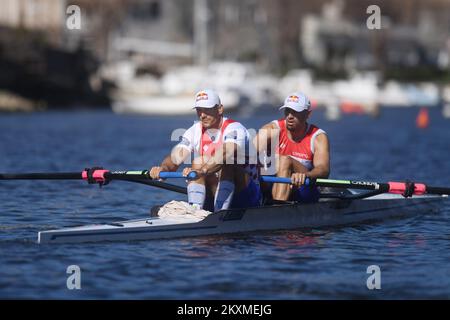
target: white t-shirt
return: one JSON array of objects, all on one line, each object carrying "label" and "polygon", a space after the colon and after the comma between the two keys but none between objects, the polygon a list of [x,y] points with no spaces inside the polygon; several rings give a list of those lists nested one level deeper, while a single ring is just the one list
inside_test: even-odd
[{"label": "white t-shirt", "polygon": [[[211,129],[207,130],[207,135],[208,133],[210,137],[213,142],[219,141],[217,140],[221,138],[223,143],[229,143],[229,142],[237,144],[238,148],[242,150],[246,150],[249,144],[250,138],[249,134],[247,130],[243,125],[238,122],[234,122],[229,124],[225,129],[222,137],[221,129]],[[200,154],[200,150],[202,134],[202,127],[201,122],[197,121],[183,134],[180,141],[176,147],[181,147],[195,153]],[[228,119],[224,117],[223,121],[224,122]]]}]

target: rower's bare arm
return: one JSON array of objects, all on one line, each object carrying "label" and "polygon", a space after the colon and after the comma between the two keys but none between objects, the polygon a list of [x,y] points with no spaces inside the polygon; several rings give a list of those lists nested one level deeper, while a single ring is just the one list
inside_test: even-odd
[{"label": "rower's bare arm", "polygon": [[160,165],[151,168],[149,174],[151,178],[155,179],[159,179],[160,172],[165,171],[169,171],[173,172],[178,170],[179,166],[185,161],[188,156],[190,156],[190,151],[184,148],[180,147],[175,147],[169,155],[165,157],[165,158]]},{"label": "rower's bare arm", "polygon": [[255,147],[258,152],[266,151],[271,144],[271,142],[276,140],[276,138],[279,134],[279,130],[277,126],[272,122],[270,122],[262,127],[258,132],[258,133],[253,140],[253,143]]},{"label": "rower's bare arm", "polygon": [[329,142],[328,138],[326,134],[318,134],[314,142],[314,157],[313,159],[314,169],[307,173],[307,176],[311,178],[328,178],[330,171],[330,151]]},{"label": "rower's bare arm", "polygon": [[187,149],[182,147],[176,146],[172,150],[171,154],[166,157],[163,161],[160,166],[167,169],[167,171],[177,171],[179,167],[191,154],[191,152]]}]

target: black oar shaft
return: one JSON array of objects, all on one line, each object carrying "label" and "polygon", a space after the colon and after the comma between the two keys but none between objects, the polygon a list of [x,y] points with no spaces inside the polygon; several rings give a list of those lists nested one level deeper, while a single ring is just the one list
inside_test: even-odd
[{"label": "black oar shaft", "polygon": [[67,172],[65,173],[36,173],[14,174],[0,174],[0,180],[77,180],[82,179],[82,172]]},{"label": "black oar shaft", "polygon": [[[442,187],[434,187],[426,185],[422,183],[415,183],[410,181],[400,182],[389,182],[385,183],[365,181],[338,180],[330,179],[312,179],[306,178],[305,185],[314,184],[317,186],[324,187],[344,188],[355,189],[370,190],[377,191],[381,193],[389,193],[400,194],[406,197],[409,197],[413,195],[421,195],[426,193],[431,194],[450,195],[450,188]],[[274,183],[280,183],[291,184],[292,182],[291,178],[285,177],[262,176],[261,180],[265,182]]]},{"label": "black oar shaft", "polygon": [[150,178],[143,176],[132,176],[124,174],[114,174],[110,175],[110,179],[116,180],[132,182],[143,184],[156,187],[170,191],[171,191],[183,194],[187,194],[187,188],[185,187],[180,186],[163,182],[162,181],[152,180]]},{"label": "black oar shaft", "polygon": [[426,189],[427,193],[432,194],[439,194],[450,195],[450,188],[438,187],[426,186]]},{"label": "black oar shaft", "polygon": [[385,192],[389,192],[389,184],[385,183],[370,182],[362,181],[339,180],[325,179],[314,179],[314,184],[321,187],[347,188],[354,189],[375,191]]},{"label": "black oar shaft", "polygon": [[[318,180],[314,183],[318,186],[325,187],[348,188],[352,189],[371,190],[377,190],[382,193],[389,192],[400,193],[393,191],[393,187],[397,184],[405,185],[405,183],[379,183],[375,182],[355,181],[341,181],[337,180],[317,179]],[[435,187],[422,184],[417,184],[418,186],[422,186],[422,190],[426,190],[426,193],[431,194],[450,195],[450,188],[442,187]],[[414,194],[422,194],[421,192]]]},{"label": "black oar shaft", "polygon": [[151,179],[148,175],[148,170],[142,171],[127,171],[123,172],[119,171],[114,171],[106,173],[105,177],[109,179],[116,180],[126,181],[139,183],[152,186],[171,191],[183,194],[187,194],[187,189],[188,188],[164,182]]},{"label": "black oar shaft", "polygon": [[179,193],[183,194],[187,194],[187,188],[185,187],[180,186],[163,182],[159,181],[149,180],[141,180],[143,181],[135,180],[124,180],[122,181],[126,181],[138,183],[147,185],[152,186],[170,191]]},{"label": "black oar shaft", "polygon": [[[148,171],[121,171],[105,172],[104,175],[105,179],[110,180],[118,180],[138,183],[156,187],[167,190],[183,194],[187,194],[187,188],[185,187],[154,180],[148,177]],[[20,173],[4,174],[0,173],[0,180],[82,180],[80,179],[86,180],[86,177],[83,177],[83,172],[63,172],[61,173]]]},{"label": "black oar shaft", "polygon": [[317,186],[324,187],[343,188],[347,188],[365,190],[378,190],[379,188],[379,184],[378,186],[374,184],[360,184],[351,182],[351,181],[347,184],[338,183],[326,181],[316,181],[314,184]]}]

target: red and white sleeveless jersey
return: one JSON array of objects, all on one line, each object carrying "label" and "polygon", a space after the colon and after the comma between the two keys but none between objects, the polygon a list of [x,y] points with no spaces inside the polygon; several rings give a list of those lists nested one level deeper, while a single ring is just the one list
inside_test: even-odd
[{"label": "red and white sleeveless jersey", "polygon": [[248,147],[250,137],[246,128],[240,123],[231,119],[224,117],[221,128],[219,129],[212,129],[206,130],[202,127],[201,122],[195,122],[190,128],[186,130],[177,146],[184,148],[197,155],[213,155],[216,149],[218,149],[223,143],[230,142],[238,145],[238,147],[244,150]]},{"label": "red and white sleeveless jersey", "polygon": [[323,130],[313,125],[307,124],[306,134],[300,141],[296,142],[290,139],[288,136],[285,119],[273,120],[273,123],[277,125],[280,130],[278,147],[276,149],[276,153],[280,155],[288,156],[304,165],[308,170],[312,170],[314,168],[313,164],[314,150],[314,142],[318,134],[327,134]]}]

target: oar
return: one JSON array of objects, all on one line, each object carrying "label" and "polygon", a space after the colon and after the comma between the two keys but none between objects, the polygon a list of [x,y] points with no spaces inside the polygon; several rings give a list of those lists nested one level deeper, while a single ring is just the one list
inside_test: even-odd
[{"label": "oar", "polygon": [[[315,184],[317,186],[327,187],[344,188],[354,189],[373,190],[381,191],[379,193],[388,193],[401,194],[407,197],[414,195],[433,194],[446,195],[450,195],[450,188],[442,187],[435,187],[420,183],[406,182],[390,182],[382,183],[378,182],[360,181],[341,180],[323,179],[312,179],[306,178],[305,185]],[[291,178],[276,177],[270,176],[261,176],[261,181],[272,183],[280,183],[291,184]]]},{"label": "oar", "polygon": [[[112,180],[117,180],[133,182],[144,184],[161,188],[167,190],[185,194],[187,194],[186,187],[169,184],[161,181],[153,180],[150,178],[147,170],[139,171],[109,171],[102,168],[93,168],[78,172],[45,173],[0,173],[0,180],[85,180],[91,183],[98,183],[100,186],[108,184]],[[161,178],[171,178],[173,173],[171,172],[161,173]],[[192,179],[196,173],[194,171],[188,178]]]},{"label": "oar", "polygon": [[[119,180],[140,183],[157,187],[172,191],[187,194],[186,188],[150,179],[148,170],[138,171],[111,171],[100,168],[92,168],[79,172],[45,173],[24,173],[0,174],[0,180],[77,180],[81,179],[86,180],[90,183],[97,183],[103,186],[113,180]],[[414,195],[431,194],[450,195],[450,188],[444,187],[435,187],[420,183],[406,182],[389,182],[385,183],[364,181],[339,180],[325,179],[312,179],[306,178],[305,185],[315,184],[317,186],[355,189],[370,190],[375,190],[381,193],[388,193],[401,194],[407,197]],[[160,178],[164,179],[173,178],[196,179],[197,173],[193,171],[186,177],[179,172],[160,172]],[[289,184],[292,182],[290,178],[267,176],[260,176],[261,181],[272,183],[284,183]]]},{"label": "oar", "polygon": [[[324,187],[328,187],[343,188],[379,191],[379,193],[386,193],[401,194],[407,197],[414,195],[433,194],[446,195],[450,195],[450,188],[442,187],[435,187],[420,183],[408,182],[387,182],[387,183],[363,181],[340,180],[326,179],[312,179],[306,178],[305,185],[313,185]],[[160,177],[163,178],[173,178],[196,179],[197,174],[194,170],[186,177],[179,172],[161,172]],[[260,180],[264,182],[273,183],[279,183],[290,184],[292,183],[291,178],[268,176],[261,176]]]},{"label": "oar", "polygon": [[[175,185],[160,181],[151,179],[149,175],[149,171],[145,170],[141,171],[114,171],[105,173],[104,177],[106,180],[104,181],[115,180],[126,181],[130,182],[134,182],[147,185],[152,186],[171,191],[183,194],[187,194],[187,188],[182,186]],[[103,183],[101,175],[96,182],[102,185],[107,183]],[[161,176],[164,180],[166,178]]]},{"label": "oar", "polygon": [[[387,182],[387,183],[363,181],[340,180],[328,179],[312,179],[306,178],[305,185],[313,185],[324,187],[346,188],[378,191],[381,193],[387,193],[402,194],[406,196],[429,194],[450,195],[450,188],[442,187],[435,187],[420,183],[408,182]],[[182,173],[176,172],[161,172],[160,176],[163,178],[174,178],[195,179],[197,176],[195,171],[191,171],[188,177],[183,176]],[[290,184],[292,183],[291,178],[268,176],[260,176],[260,181],[271,183],[279,183]]]}]

